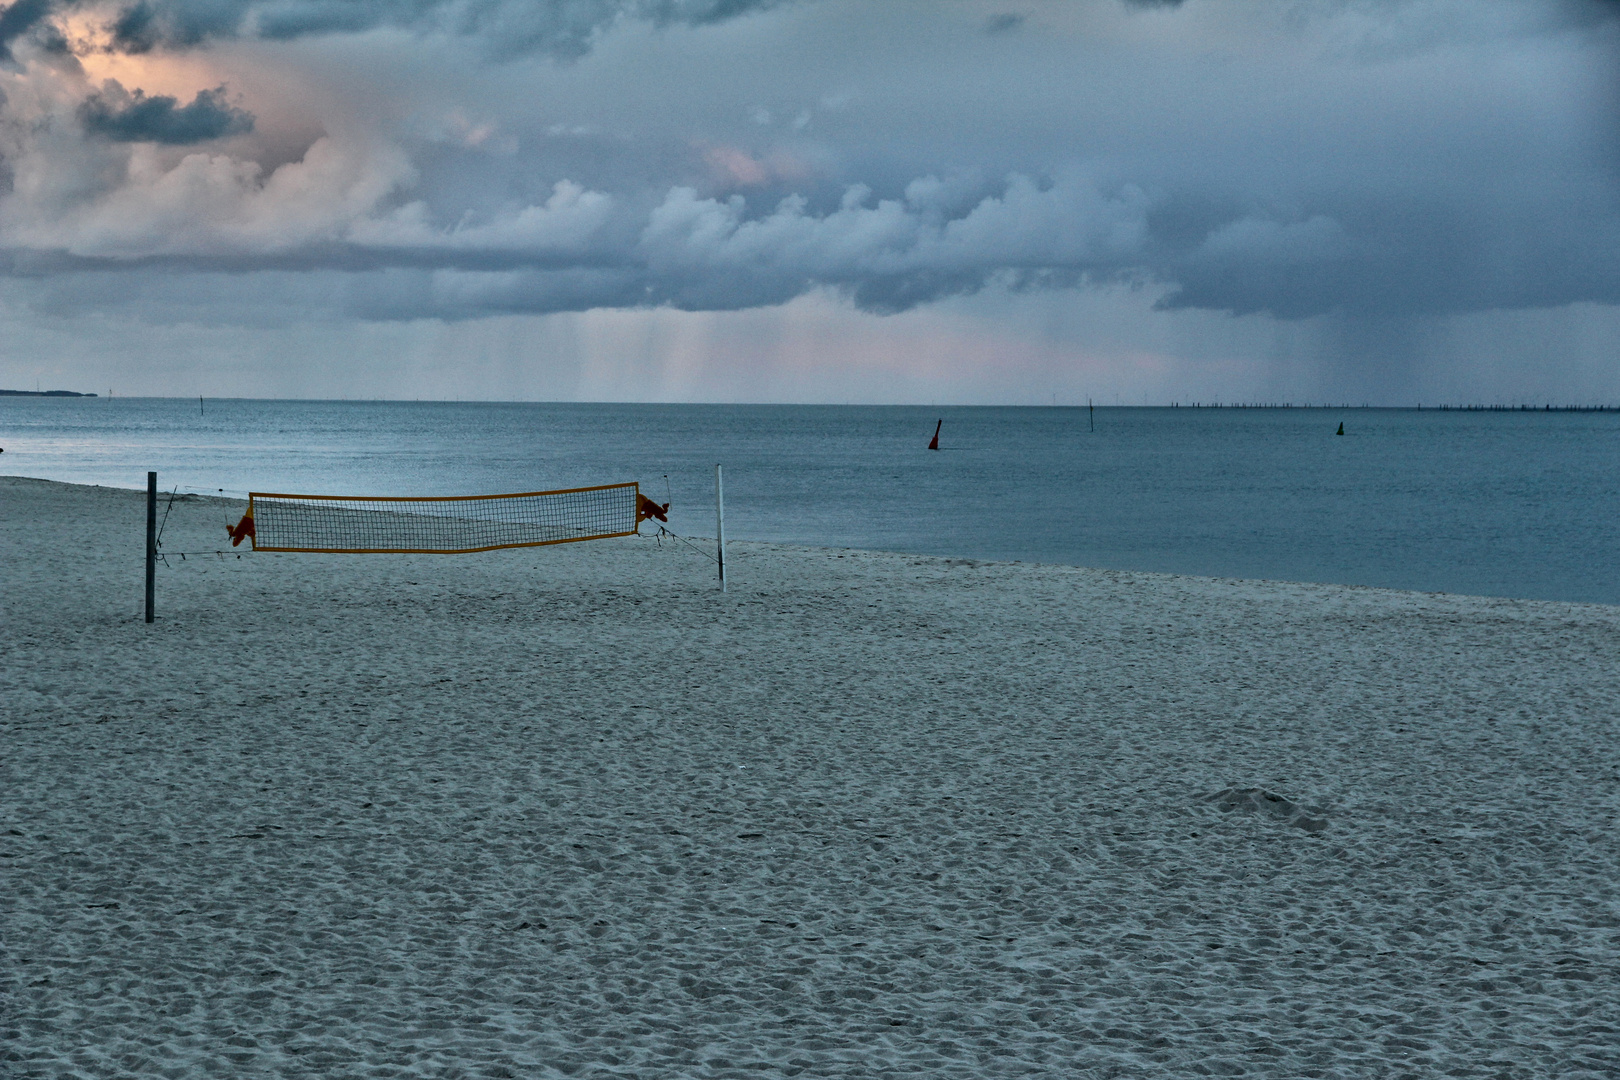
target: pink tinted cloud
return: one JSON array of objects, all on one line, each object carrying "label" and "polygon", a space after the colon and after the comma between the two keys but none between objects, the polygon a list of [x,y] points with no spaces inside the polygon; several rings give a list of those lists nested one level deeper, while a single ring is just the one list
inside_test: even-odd
[{"label": "pink tinted cloud", "polygon": [[763,157],[756,157],[737,147],[721,144],[714,144],[703,147],[703,158],[716,181],[727,186],[758,186],[774,181],[799,181],[809,177],[813,171],[805,161],[785,151],[777,150]]}]

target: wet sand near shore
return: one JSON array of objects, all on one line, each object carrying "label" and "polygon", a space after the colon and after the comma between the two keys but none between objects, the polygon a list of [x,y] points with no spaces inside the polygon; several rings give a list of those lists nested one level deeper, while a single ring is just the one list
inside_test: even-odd
[{"label": "wet sand near shore", "polygon": [[[1620,608],[1131,573],[745,543],[732,544],[724,595],[703,552],[646,538],[460,556],[193,555],[158,569],[157,623],[140,621],[144,493],[0,477],[0,936],[0,1071],[12,1076],[941,1077],[1375,1076],[1613,1077],[1620,1058]],[[172,505],[165,550],[216,550],[241,503],[193,498]]]}]

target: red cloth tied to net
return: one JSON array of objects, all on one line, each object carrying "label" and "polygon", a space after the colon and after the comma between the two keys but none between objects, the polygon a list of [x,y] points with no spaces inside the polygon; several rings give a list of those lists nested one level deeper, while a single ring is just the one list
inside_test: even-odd
[{"label": "red cloth tied to net", "polygon": [[637,519],[638,523],[643,520],[654,519],[664,522],[668,521],[667,514],[670,504],[658,504],[646,496],[638,494]]}]

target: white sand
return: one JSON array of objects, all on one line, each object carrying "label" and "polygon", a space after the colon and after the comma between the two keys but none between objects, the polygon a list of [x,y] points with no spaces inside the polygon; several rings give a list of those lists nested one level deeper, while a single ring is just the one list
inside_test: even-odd
[{"label": "white sand", "polygon": [[[685,548],[630,540],[464,557],[246,556],[159,568],[157,625],[140,622],[143,493],[1,479],[0,1072],[9,1076],[930,1076],[1613,1077],[1620,1074],[1620,609],[736,544],[731,593],[714,591],[711,564]],[[176,503],[164,543],[169,551],[215,548],[240,504]]]}]

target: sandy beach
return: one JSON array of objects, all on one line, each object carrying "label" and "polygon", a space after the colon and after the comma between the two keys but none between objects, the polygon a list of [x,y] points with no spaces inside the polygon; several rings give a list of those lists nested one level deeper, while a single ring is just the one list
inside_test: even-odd
[{"label": "sandy beach", "polygon": [[[15,1077],[871,1077],[1615,1077],[1620,1064],[1620,608],[733,543],[725,595],[704,552],[643,538],[463,556],[172,555],[158,570],[156,624],[141,622],[144,493],[0,477],[0,989],[0,1072]],[[166,552],[217,550],[241,502],[177,500],[164,528]]]}]

